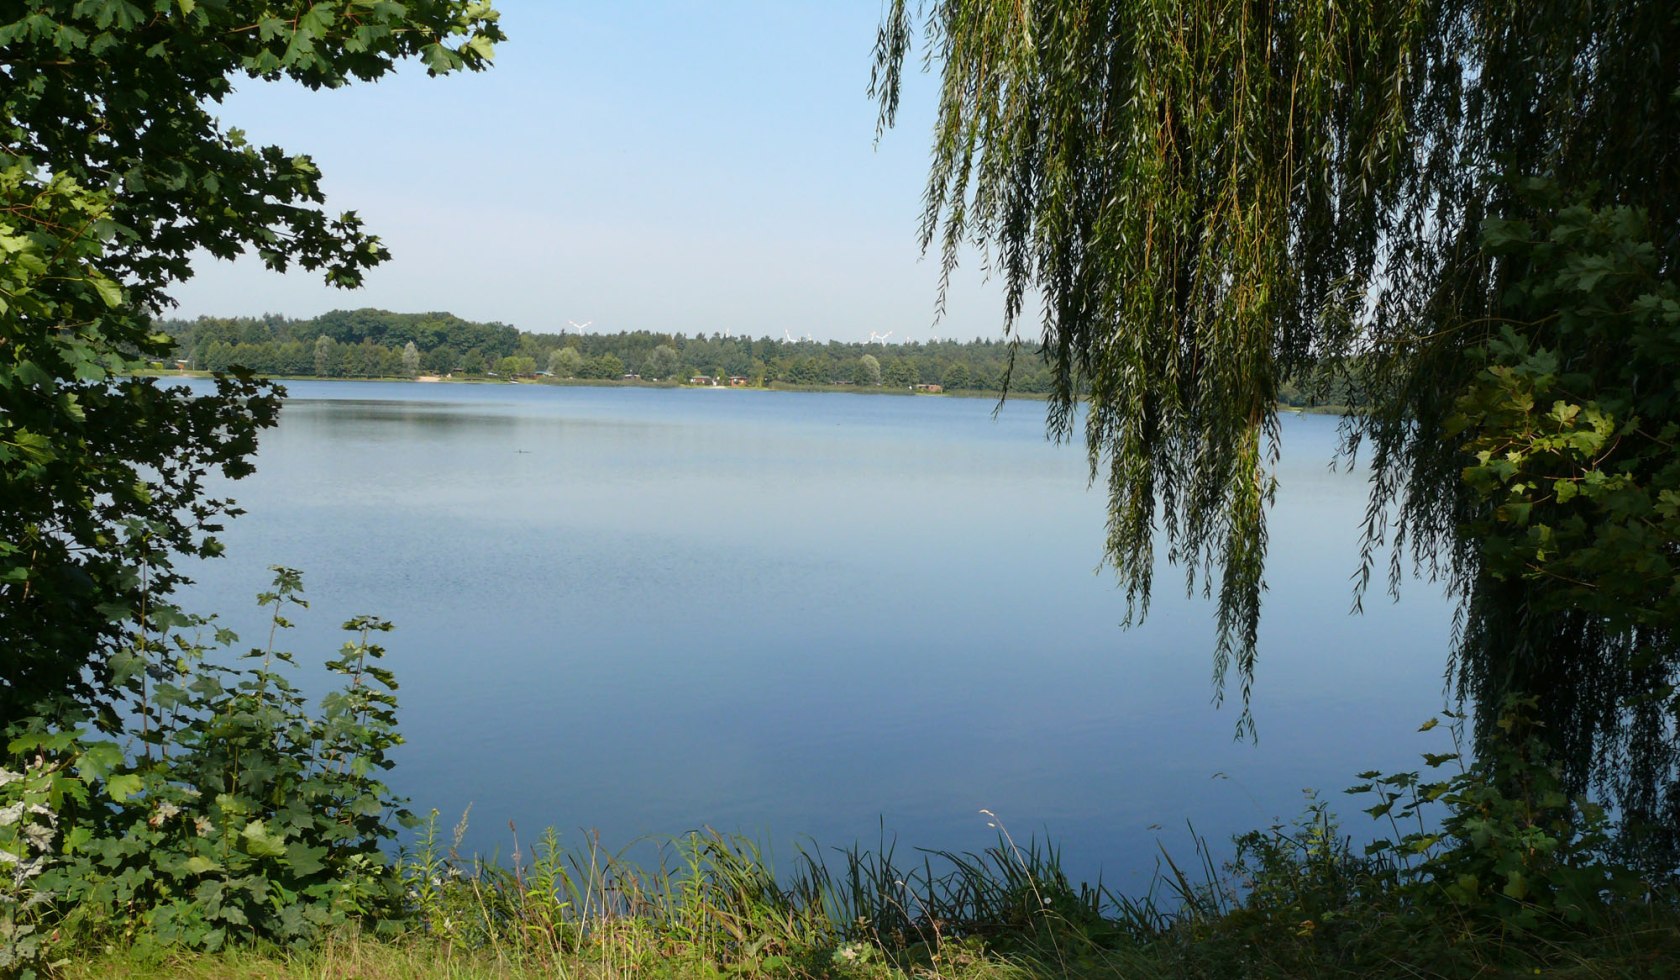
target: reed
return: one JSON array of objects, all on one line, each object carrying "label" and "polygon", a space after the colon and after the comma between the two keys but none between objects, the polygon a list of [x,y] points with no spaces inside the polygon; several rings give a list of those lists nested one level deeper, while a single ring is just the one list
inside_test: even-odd
[{"label": "reed", "polygon": [[500,978],[554,977],[570,980],[669,977],[774,976],[874,980],[1013,980],[1032,977],[1221,978],[1428,976],[1658,977],[1680,957],[1680,906],[1672,889],[1652,892],[1645,902],[1619,906],[1587,931],[1567,929],[1561,919],[1520,936],[1479,926],[1446,903],[1423,904],[1390,888],[1380,865],[1358,856],[1319,807],[1294,825],[1243,835],[1236,860],[1221,865],[1206,841],[1196,836],[1195,860],[1180,862],[1164,849],[1155,879],[1141,896],[1121,896],[1100,884],[1072,884],[1053,844],[1015,840],[1000,820],[996,845],[981,852],[901,851],[886,834],[874,848],[799,849],[782,869],[753,840],[708,830],[652,842],[653,859],[639,862],[605,849],[592,833],[568,849],[554,830],[544,831],[527,853],[515,837],[508,860],[462,855],[465,817],[447,831],[432,813],[399,863],[414,912],[409,929],[389,940],[347,929],[306,950],[250,949],[144,957],[133,949],[81,957],[64,972],[67,978],[141,977]]},{"label": "reed", "polygon": [[1642,975],[1636,965],[1680,957],[1680,917],[1672,890],[1619,910],[1586,932],[1546,921],[1525,940],[1473,920],[1449,903],[1420,902],[1416,892],[1400,885],[1387,856],[1360,857],[1319,804],[1296,823],[1242,836],[1237,859],[1224,865],[1194,828],[1195,860],[1182,863],[1164,848],[1154,879],[1142,895],[1123,896],[1102,885],[1071,882],[1053,843],[1016,840],[996,817],[997,844],[978,853],[918,850],[904,855],[884,832],[876,847],[798,848],[787,866],[778,868],[754,840],[708,830],[656,841],[651,868],[604,849],[592,834],[568,851],[550,829],[528,857],[502,863],[437,851],[436,814],[401,865],[410,881],[432,874],[444,901],[429,906],[419,898],[430,893],[416,881],[417,934],[444,950],[446,961],[510,964],[554,976],[691,975],[735,974],[835,977],[1171,976],[1360,976],[1398,971],[1427,976],[1524,973],[1540,967],[1555,975]]},{"label": "reed", "polygon": [[820,975],[873,965],[892,971],[947,970],[957,963],[1007,963],[1013,958],[1073,962],[1075,951],[1143,945],[1170,930],[1175,917],[1154,904],[1154,897],[1126,900],[1098,884],[1074,886],[1061,868],[1058,849],[1033,839],[1019,844],[998,821],[998,843],[982,852],[918,851],[906,861],[886,834],[873,850],[857,845],[825,854],[815,847],[799,847],[788,866],[779,870],[756,841],[707,829],[654,842],[657,856],[648,866],[604,849],[593,834],[568,851],[552,828],[544,832],[528,858],[515,846],[510,863],[461,855],[464,819],[446,845],[435,812],[423,823],[416,847],[398,860],[417,914],[416,932],[455,954],[480,955],[582,968],[633,969],[673,958],[708,962],[740,971]]}]

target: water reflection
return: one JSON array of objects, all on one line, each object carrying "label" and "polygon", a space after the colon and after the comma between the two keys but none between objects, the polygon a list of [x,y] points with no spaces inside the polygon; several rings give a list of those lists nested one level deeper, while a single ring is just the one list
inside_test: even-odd
[{"label": "water reflection", "polygon": [[1364,618],[1347,617],[1364,487],[1359,476],[1328,473],[1334,421],[1288,418],[1255,702],[1262,743],[1233,744],[1234,712],[1210,707],[1211,605],[1179,595],[1165,569],[1149,623],[1123,632],[1124,601],[1099,567],[1104,494],[1087,490],[1083,450],[1045,442],[1041,403],[1012,403],[993,421],[987,400],[766,393],[293,382],[292,399],[261,453],[258,476],[231,489],[251,513],[229,529],[230,557],[209,568],[197,598],[208,607],[245,610],[271,562],[303,567],[314,606],[293,646],[323,652],[338,642],[331,627],[356,612],[375,612],[399,623],[390,645],[401,680],[407,737],[394,782],[420,805],[456,814],[471,801],[487,849],[510,818],[523,827],[600,828],[609,843],[703,826],[834,844],[875,840],[879,819],[909,844],[964,849],[991,842],[980,807],[998,811],[1021,836],[1048,829],[1074,869],[1123,883],[1153,867],[1155,824],[1178,829],[1187,817],[1214,839],[1296,812],[1302,786],[1339,789],[1363,768],[1410,766],[1420,750],[1407,736],[1439,704],[1448,610],[1430,589],[1414,586],[1399,607],[1377,602]]}]

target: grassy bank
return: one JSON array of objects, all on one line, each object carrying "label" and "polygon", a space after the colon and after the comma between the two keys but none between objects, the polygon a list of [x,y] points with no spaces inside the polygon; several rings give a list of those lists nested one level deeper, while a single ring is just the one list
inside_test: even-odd
[{"label": "grassy bank", "polygon": [[1606,980],[1610,978],[1672,978],[1679,946],[1631,926],[1629,932],[1605,943],[1551,945],[1545,958],[1525,957],[1532,966],[1509,960],[1509,945],[1460,949],[1458,965],[1439,968],[1407,955],[1376,960],[1369,969],[1349,969],[1270,944],[1239,951],[1229,944],[1126,952],[1095,949],[1074,960],[1051,952],[1006,954],[968,947],[945,962],[926,956],[897,963],[878,958],[809,972],[796,968],[767,972],[720,966],[704,959],[667,951],[655,957],[608,959],[583,956],[543,957],[503,951],[463,951],[428,941],[378,942],[352,935],[334,939],[318,949],[297,953],[251,951],[142,959],[129,955],[100,956],[71,966],[64,975],[71,980],[105,980],[113,976],[170,980],[266,980],[282,978],[318,978],[336,980],[422,980],[563,978],[776,976],[854,978],[861,980],[938,977],[953,980],[1021,980],[1043,977],[1143,980],[1336,977],[1485,978],[1551,977],[1557,980]]},{"label": "grassy bank", "polygon": [[62,972],[67,978],[142,977],[580,978],[757,976],[982,980],[1035,977],[1216,978],[1372,977],[1668,977],[1680,959],[1680,908],[1671,889],[1605,905],[1585,920],[1556,909],[1517,927],[1447,896],[1399,886],[1389,864],[1355,856],[1321,810],[1297,825],[1244,836],[1235,863],[1221,870],[1204,860],[1192,871],[1167,858],[1147,895],[1130,897],[1067,881],[1053,848],[1015,842],[1001,828],[997,846],[981,854],[850,849],[825,857],[802,852],[789,868],[778,870],[746,839],[705,833],[666,840],[657,867],[634,866],[591,846],[564,850],[551,832],[506,865],[465,858],[455,850],[464,827],[449,835],[431,818],[399,864],[413,913],[382,937],[348,927],[302,948],[248,948],[201,954],[104,942],[77,948]]}]

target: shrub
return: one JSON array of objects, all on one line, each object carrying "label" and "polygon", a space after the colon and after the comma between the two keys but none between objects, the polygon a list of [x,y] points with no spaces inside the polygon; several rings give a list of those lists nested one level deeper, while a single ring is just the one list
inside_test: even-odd
[{"label": "shrub", "polygon": [[[385,651],[371,639],[391,625],[367,616],[343,624],[353,637],[326,666],[344,685],[322,699],[316,712],[282,670],[296,662],[273,645],[291,606],[305,606],[298,572],[277,567],[274,589],[258,598],[271,612],[271,643],[243,656],[261,664],[225,665],[209,654],[237,640],[211,622],[166,611],[138,630],[141,639],[112,666],[131,694],[129,709],[139,745],[134,754],[81,730],[36,726],[10,742],[11,755],[35,759],[35,780],[13,780],[0,789],[0,807],[43,806],[61,841],[55,853],[37,867],[24,897],[7,909],[34,930],[49,922],[85,935],[114,935],[135,944],[217,949],[234,937],[299,945],[350,919],[382,921],[402,913],[401,887],[381,848],[411,816],[380,779],[400,738],[396,724],[395,679],[377,664]],[[207,647],[182,631],[213,629],[214,646]],[[35,803],[43,780],[52,779],[51,801]]]},{"label": "shrub", "polygon": [[[1417,829],[1373,842],[1366,853],[1394,857],[1408,893],[1427,903],[1442,896],[1468,917],[1519,931],[1585,926],[1622,900],[1641,897],[1648,889],[1640,875],[1616,860],[1614,828],[1602,805],[1566,794],[1561,767],[1551,759],[1534,717],[1535,698],[1508,697],[1496,725],[1500,735],[1488,742],[1479,758],[1448,779],[1424,781],[1416,771],[1384,777],[1377,773],[1360,774],[1375,781],[1351,788],[1349,793],[1376,792],[1381,801],[1366,812],[1389,820],[1398,833],[1401,821]],[[1462,760],[1456,752],[1423,757],[1431,769]],[[1433,828],[1424,810],[1435,803],[1446,809]]]}]

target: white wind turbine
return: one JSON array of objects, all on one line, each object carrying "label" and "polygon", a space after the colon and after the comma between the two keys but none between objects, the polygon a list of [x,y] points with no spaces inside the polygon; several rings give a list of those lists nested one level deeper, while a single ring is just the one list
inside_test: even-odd
[{"label": "white wind turbine", "polygon": [[568,320],[568,322],[573,329],[579,334],[583,334],[586,330],[593,322],[592,320],[580,324],[574,321]]},{"label": "white wind turbine", "polygon": [[893,331],[887,331],[886,333],[878,334],[872,330],[870,334],[869,343],[878,343],[885,346],[887,340],[893,333]]},{"label": "white wind turbine", "polygon": [[784,326],[784,337],[786,342],[791,343],[797,342],[791,334]]}]

